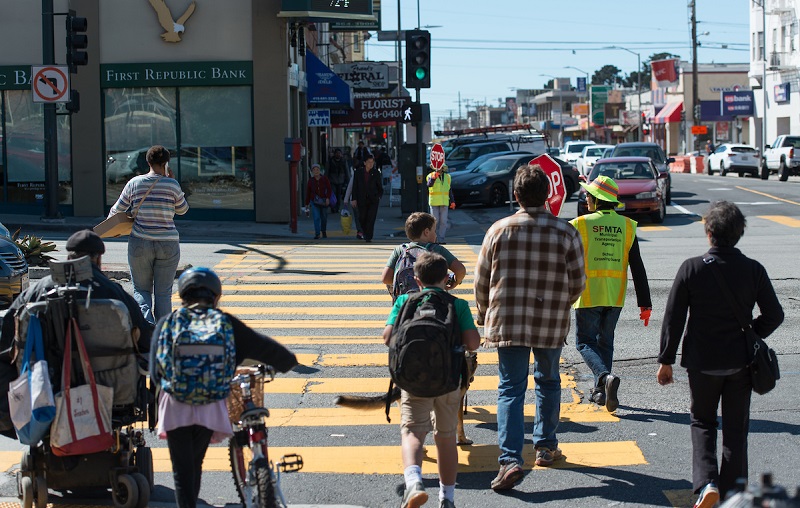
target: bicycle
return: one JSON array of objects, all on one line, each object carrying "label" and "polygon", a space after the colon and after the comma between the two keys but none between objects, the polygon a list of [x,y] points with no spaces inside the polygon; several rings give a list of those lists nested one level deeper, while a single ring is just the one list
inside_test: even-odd
[{"label": "bicycle", "polygon": [[263,401],[263,385],[274,380],[275,370],[270,366],[259,365],[254,367],[240,367],[231,382],[232,390],[228,405],[232,420],[234,435],[229,441],[229,456],[234,483],[243,506],[247,508],[286,508],[287,504],[280,487],[280,472],[299,471],[303,466],[303,458],[297,454],[284,455],[276,465],[270,460],[268,452],[268,431],[265,420],[269,417],[269,410],[252,400],[260,395]]}]

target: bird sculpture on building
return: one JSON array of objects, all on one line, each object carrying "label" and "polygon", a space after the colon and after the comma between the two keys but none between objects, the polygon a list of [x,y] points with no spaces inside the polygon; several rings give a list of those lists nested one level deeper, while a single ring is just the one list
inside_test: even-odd
[{"label": "bird sculpture on building", "polygon": [[196,3],[192,2],[189,6],[186,11],[177,21],[173,21],[173,18],[169,8],[166,4],[164,0],[149,0],[149,2],[156,12],[159,23],[166,32],[160,35],[164,41],[176,43],[181,41],[181,33],[185,32],[184,24],[194,12],[196,8]]}]

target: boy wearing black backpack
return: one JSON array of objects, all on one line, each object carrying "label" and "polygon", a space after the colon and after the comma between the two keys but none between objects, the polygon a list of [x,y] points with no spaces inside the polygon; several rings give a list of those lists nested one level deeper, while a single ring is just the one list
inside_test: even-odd
[{"label": "boy wearing black backpack", "polygon": [[[480,344],[480,337],[467,302],[446,292],[448,280],[448,263],[441,254],[425,252],[419,255],[414,266],[416,281],[422,290],[413,294],[403,294],[398,297],[386,322],[383,338],[386,345],[390,347],[389,362],[392,379],[401,389],[401,448],[406,488],[400,508],[419,508],[429,499],[422,482],[423,442],[432,428],[431,411],[435,414],[434,440],[436,445],[440,487],[439,494],[440,508],[454,508],[454,492],[457,474],[458,458],[456,434],[461,398],[459,383],[465,350],[476,350]],[[421,366],[435,363],[435,358],[444,359],[440,367],[425,372]],[[421,361],[414,361],[427,353],[431,357]],[[440,394],[440,388],[450,391]]]},{"label": "boy wearing black backpack", "polygon": [[452,289],[459,285],[466,275],[466,268],[451,252],[441,245],[437,243],[436,220],[430,213],[416,212],[409,215],[405,223],[405,233],[410,242],[402,244],[394,249],[382,273],[382,281],[387,287],[392,295],[393,300],[402,294],[419,291],[419,287],[415,281],[413,267],[419,255],[425,252],[436,252],[445,258],[447,266],[453,273],[453,280],[448,282],[446,289]]}]

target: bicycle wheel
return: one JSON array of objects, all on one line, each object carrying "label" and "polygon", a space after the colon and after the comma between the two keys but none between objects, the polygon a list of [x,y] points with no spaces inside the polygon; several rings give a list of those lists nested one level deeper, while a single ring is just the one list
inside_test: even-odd
[{"label": "bicycle wheel", "polygon": [[[275,493],[274,485],[270,479],[266,445],[262,445],[262,453],[265,459],[254,465],[254,481],[250,483],[248,472],[252,459],[252,453],[251,448],[239,446],[234,438],[229,439],[229,455],[233,480],[242,505],[247,508],[280,508],[284,506],[278,502]],[[261,479],[265,474],[266,481]]]}]

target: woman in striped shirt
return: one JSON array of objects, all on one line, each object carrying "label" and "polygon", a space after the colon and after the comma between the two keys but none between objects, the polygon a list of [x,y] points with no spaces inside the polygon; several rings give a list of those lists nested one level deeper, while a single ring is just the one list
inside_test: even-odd
[{"label": "woman in striped shirt", "polygon": [[128,243],[128,257],[135,298],[147,320],[153,323],[160,317],[171,313],[171,293],[180,256],[179,235],[173,220],[175,214],[184,215],[189,208],[183,192],[168,166],[171,153],[164,147],[156,144],[147,151],[146,160],[150,168],[149,173],[135,177],[128,181],[116,203],[111,208],[109,216],[139,207]]}]

